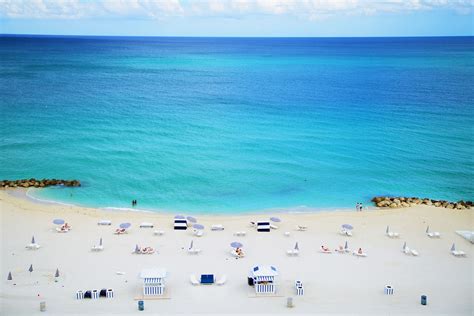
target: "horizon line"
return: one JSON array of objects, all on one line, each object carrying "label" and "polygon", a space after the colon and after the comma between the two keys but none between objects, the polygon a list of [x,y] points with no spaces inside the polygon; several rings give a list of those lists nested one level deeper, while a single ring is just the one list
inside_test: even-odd
[{"label": "horizon line", "polygon": [[0,33],[0,37],[29,37],[27,36],[36,37],[115,37],[120,38],[127,37],[134,38],[132,37],[163,38],[286,38],[284,39],[293,38],[436,38],[459,37],[474,37],[474,35],[397,35],[375,36],[305,36],[229,36],[189,35],[98,35],[76,34],[46,34],[24,33]]}]

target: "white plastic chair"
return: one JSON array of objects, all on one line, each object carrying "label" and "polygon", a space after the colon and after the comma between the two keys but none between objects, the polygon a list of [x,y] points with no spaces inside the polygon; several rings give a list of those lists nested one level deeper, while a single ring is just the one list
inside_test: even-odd
[{"label": "white plastic chair", "polygon": [[191,274],[190,277],[190,281],[192,285],[199,285],[200,283],[194,274]]},{"label": "white plastic chair", "polygon": [[224,285],[226,282],[227,277],[226,275],[222,275],[220,279],[216,281],[216,284],[219,285]]}]

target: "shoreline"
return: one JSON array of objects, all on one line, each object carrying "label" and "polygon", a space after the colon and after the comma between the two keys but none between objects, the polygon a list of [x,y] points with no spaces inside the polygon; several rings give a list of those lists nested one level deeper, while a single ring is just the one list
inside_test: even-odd
[{"label": "shoreline", "polygon": [[[21,199],[27,200],[35,204],[52,205],[69,206],[82,208],[106,210],[107,211],[119,211],[140,212],[156,214],[165,214],[174,215],[188,212],[184,210],[176,210],[178,211],[163,209],[144,209],[129,207],[118,207],[112,206],[98,207],[94,207],[77,204],[67,203],[59,201],[43,199],[36,197],[29,192],[31,190],[42,190],[37,188],[14,188],[16,189],[0,190],[11,196]],[[250,211],[214,213],[200,212],[193,211],[189,213],[190,215],[201,216],[252,216],[250,215],[259,216],[269,214],[316,214],[329,212],[355,212],[354,208],[346,207],[331,207],[321,208],[302,206],[294,206],[296,207],[284,208],[272,208]],[[373,211],[379,209],[371,205],[369,206],[364,206],[363,211]]]}]

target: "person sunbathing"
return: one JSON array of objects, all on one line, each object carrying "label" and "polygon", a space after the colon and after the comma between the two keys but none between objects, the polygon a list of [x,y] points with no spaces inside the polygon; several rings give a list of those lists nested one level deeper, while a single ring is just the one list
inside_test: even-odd
[{"label": "person sunbathing", "polygon": [[361,248],[358,249],[358,254],[363,254],[363,252]]},{"label": "person sunbathing", "polygon": [[329,251],[329,248],[325,246],[321,246],[321,249],[326,252]]},{"label": "person sunbathing", "polygon": [[344,249],[342,245],[340,245],[337,251],[340,252],[344,252]]},{"label": "person sunbathing", "polygon": [[71,229],[71,227],[72,226],[68,225],[68,223],[65,223],[63,227],[66,229]]}]

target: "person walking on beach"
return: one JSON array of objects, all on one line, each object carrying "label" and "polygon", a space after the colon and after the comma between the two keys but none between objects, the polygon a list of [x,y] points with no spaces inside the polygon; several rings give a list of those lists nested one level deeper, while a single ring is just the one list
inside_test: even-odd
[{"label": "person walking on beach", "polygon": [[356,212],[359,211],[359,204],[361,203],[357,202],[356,205]]}]

